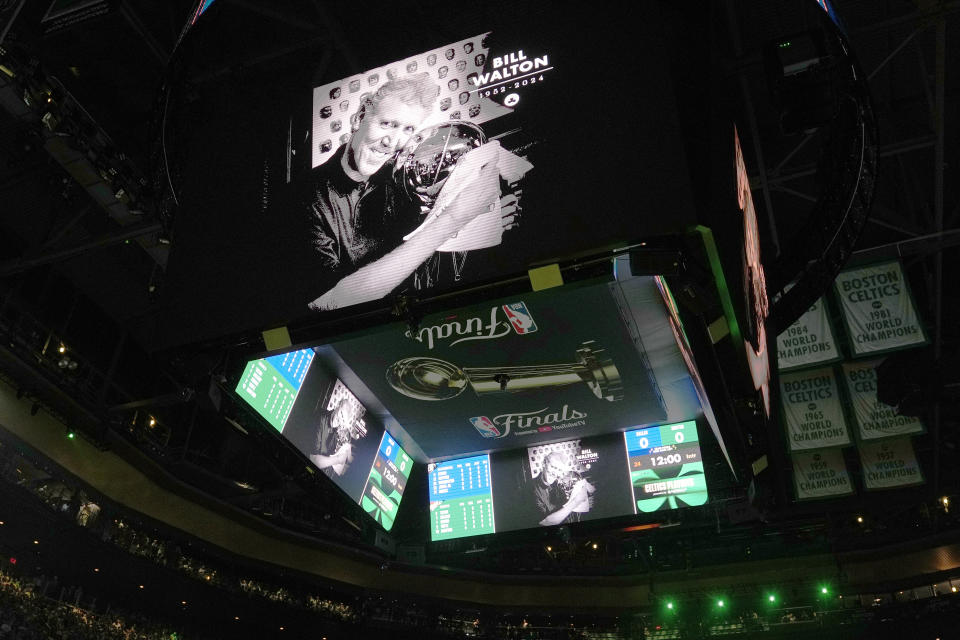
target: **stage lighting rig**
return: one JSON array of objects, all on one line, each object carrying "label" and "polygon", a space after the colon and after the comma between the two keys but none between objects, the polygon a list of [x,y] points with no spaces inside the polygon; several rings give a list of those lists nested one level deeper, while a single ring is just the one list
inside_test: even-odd
[{"label": "stage lighting rig", "polygon": [[866,76],[861,69],[845,32],[830,11],[819,12],[820,29],[773,40],[764,51],[770,87],[780,111],[782,128],[786,132],[821,130],[824,141],[817,169],[817,180],[823,186],[814,208],[802,229],[794,233],[805,242],[784,247],[775,262],[765,265],[768,290],[772,300],[766,326],[773,336],[782,333],[822,295],[851,255],[867,218],[874,192],[878,161],[877,129]]},{"label": "stage lighting rig", "polygon": [[781,127],[785,134],[790,134],[813,131],[834,118],[837,93],[833,79],[835,68],[834,59],[828,51],[822,30],[811,30],[776,39],[768,43],[764,49],[764,62],[773,100],[779,111]]},{"label": "stage lighting rig", "polygon": [[[56,77],[47,75],[38,60],[16,45],[0,48],[0,65],[6,71],[0,77],[0,103],[18,121],[28,123],[36,143],[28,139],[28,151],[42,146],[54,158],[109,216],[122,226],[133,224],[144,214],[156,214],[158,209],[145,177],[127,156],[119,150],[108,135]],[[165,262],[165,257],[157,253],[159,246],[143,244],[159,264]],[[100,181],[91,181],[91,175],[100,177]]]}]

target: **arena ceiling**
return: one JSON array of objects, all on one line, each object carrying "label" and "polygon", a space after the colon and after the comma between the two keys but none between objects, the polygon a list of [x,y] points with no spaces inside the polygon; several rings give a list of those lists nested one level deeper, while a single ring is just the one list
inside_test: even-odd
[{"label": "arena ceiling", "polygon": [[[47,34],[40,24],[47,4],[0,1],[1,46],[21,48],[61,81],[108,139],[115,158],[143,177],[142,198],[155,201],[144,211],[131,204],[119,211],[92,188],[66,166],[67,152],[48,143],[37,133],[42,125],[26,113],[9,87],[2,91],[0,123],[0,292],[30,301],[36,315],[62,335],[81,334],[88,359],[108,370],[120,335],[129,335],[142,364],[122,362],[138,385],[137,397],[177,396],[185,377],[190,384],[225,369],[225,362],[260,350],[246,335],[234,341],[159,353],[139,329],[156,312],[156,291],[162,287],[171,225],[167,176],[176,180],[176,123],[165,123],[164,86],[174,78],[169,64],[194,3],[126,0],[101,18]],[[960,165],[958,82],[951,53],[960,35],[960,1],[841,0],[836,3],[871,89],[879,127],[880,171],[873,208],[852,260],[902,258],[938,354],[956,352],[960,295],[950,282],[960,266],[954,246],[960,243],[960,202],[955,167]],[[761,50],[771,38],[793,34],[811,27],[811,3],[724,0],[677,10],[708,11],[718,28],[712,50],[720,53],[742,121],[739,125],[766,251],[770,256],[794,242],[819,193],[815,168],[822,142],[819,132],[784,135],[766,83]],[[383,52],[400,47],[411,35],[390,30],[387,18],[372,16],[361,28],[379,30],[382,51],[362,47],[350,3],[280,2],[264,5],[247,0],[219,0],[212,8],[223,29],[205,37],[203,55],[178,71],[183,100],[248,73],[289,72],[307,58],[315,62],[301,73],[319,81],[330,68],[367,69],[382,63]],[[929,488],[956,487],[957,438],[955,418],[943,417],[942,425],[917,442],[936,462]],[[419,3],[409,8],[423,25],[424,50],[437,41],[454,41],[463,34],[449,32],[441,13]],[[270,464],[252,462],[252,451],[231,471],[256,476],[264,486],[283,487],[284,480]],[[235,432],[209,438],[208,449],[231,450]],[[529,15],[519,4],[498,8],[520,19]],[[461,8],[483,18],[483,7]],[[711,66],[694,56],[684,64]]]}]

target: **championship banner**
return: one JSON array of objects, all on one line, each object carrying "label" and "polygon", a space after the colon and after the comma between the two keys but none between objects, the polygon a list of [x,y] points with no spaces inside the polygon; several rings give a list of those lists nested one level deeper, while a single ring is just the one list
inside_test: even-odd
[{"label": "championship banner", "polygon": [[780,375],[781,397],[781,405],[791,451],[797,451],[850,445],[851,442],[839,396],[838,384],[831,366],[814,370]]},{"label": "championship banner", "polygon": [[849,495],[854,493],[853,486],[842,455],[839,449],[810,452],[800,452],[792,455],[794,475],[794,483],[796,495],[799,500],[818,499]]},{"label": "championship banner", "polygon": [[818,364],[825,364],[838,361],[840,357],[824,299],[820,298],[802,316],[777,337],[778,371],[786,371]]},{"label": "championship banner", "polygon": [[858,446],[865,486],[868,490],[904,487],[922,484],[924,479],[909,436],[875,443],[862,443]]},{"label": "championship banner", "polygon": [[841,272],[833,283],[842,310],[854,357],[885,352],[925,344],[927,340],[900,263],[896,261],[856,268]]},{"label": "championship banner", "polygon": [[852,410],[857,427],[858,440],[863,441],[875,440],[888,437],[924,433],[925,429],[921,421],[916,417],[898,415],[892,407],[878,401],[876,393],[876,369],[882,361],[873,360],[868,362],[846,363],[842,365],[843,375],[850,398]]}]

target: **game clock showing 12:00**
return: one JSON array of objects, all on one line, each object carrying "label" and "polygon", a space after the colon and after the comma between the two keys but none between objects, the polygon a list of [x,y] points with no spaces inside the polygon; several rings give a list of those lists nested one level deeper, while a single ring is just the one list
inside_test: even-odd
[{"label": "game clock showing 12:00", "polygon": [[371,469],[360,500],[360,504],[364,510],[382,525],[387,532],[392,528],[412,466],[412,460],[388,432],[384,432],[378,451]]},{"label": "game clock showing 12:00", "polygon": [[628,431],[624,433],[633,492],[635,513],[675,509],[681,506],[698,506],[706,503],[708,496],[697,429],[694,421],[678,423]]}]

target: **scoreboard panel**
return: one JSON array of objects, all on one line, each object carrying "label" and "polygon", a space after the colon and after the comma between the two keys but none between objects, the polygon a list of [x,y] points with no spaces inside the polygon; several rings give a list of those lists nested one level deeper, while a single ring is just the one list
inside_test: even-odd
[{"label": "scoreboard panel", "polygon": [[624,436],[633,493],[635,513],[674,509],[679,508],[681,502],[687,505],[702,505],[707,501],[708,496],[697,429],[694,421],[679,423],[627,431]]},{"label": "scoreboard panel", "polygon": [[489,455],[482,455],[429,465],[428,472],[431,525],[431,538],[435,541],[495,532],[495,527]]}]

